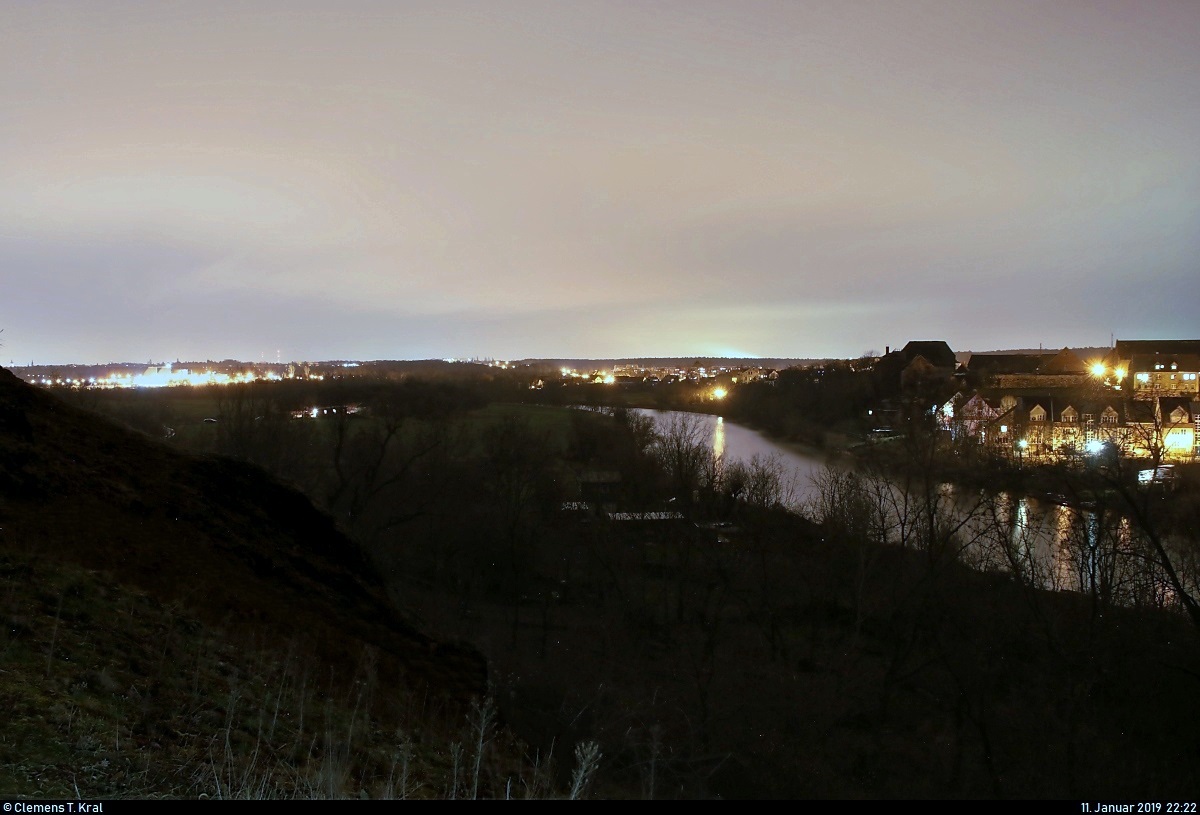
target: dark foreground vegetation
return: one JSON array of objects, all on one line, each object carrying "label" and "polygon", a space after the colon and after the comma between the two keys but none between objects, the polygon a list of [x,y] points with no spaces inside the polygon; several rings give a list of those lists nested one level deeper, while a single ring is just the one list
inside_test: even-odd
[{"label": "dark foreground vegetation", "polygon": [[[1200,771],[1200,622],[1187,614],[1196,587],[1197,484],[1186,477],[1170,497],[1140,492],[1120,469],[1035,476],[940,449],[938,437],[915,426],[850,469],[826,471],[817,501],[802,515],[786,511],[788,476],[774,460],[724,465],[688,421],[659,429],[635,412],[570,410],[495,370],[481,374],[153,392],[68,392],[63,400],[4,377],[0,385],[0,695],[14,716],[0,749],[0,793],[9,795],[243,797],[973,798],[1178,799],[1196,790]],[[1036,485],[1099,508],[1049,561],[1037,558],[1011,519],[1012,491]]]}]

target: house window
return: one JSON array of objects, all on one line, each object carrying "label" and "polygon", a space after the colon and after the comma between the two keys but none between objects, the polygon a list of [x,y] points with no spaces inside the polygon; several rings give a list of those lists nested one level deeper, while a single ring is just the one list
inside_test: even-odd
[{"label": "house window", "polygon": [[1000,427],[1000,433],[1005,435],[1008,431],[1008,426],[1002,424]]},{"label": "house window", "polygon": [[1088,414],[1083,414],[1083,419],[1084,423],[1089,424],[1094,423],[1094,414],[1086,413]]},{"label": "house window", "polygon": [[1114,412],[1107,412],[1103,414],[1101,420],[1103,424],[1117,424],[1118,420],[1118,415]]},{"label": "house window", "polygon": [[1148,382],[1149,378],[1149,374],[1144,372],[1140,372],[1135,375],[1138,382]]}]

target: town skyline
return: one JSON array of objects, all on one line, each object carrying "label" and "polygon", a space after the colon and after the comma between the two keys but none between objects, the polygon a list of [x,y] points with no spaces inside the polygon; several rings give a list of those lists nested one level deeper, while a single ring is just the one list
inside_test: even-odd
[{"label": "town skyline", "polygon": [[[16,369],[58,366],[162,366],[176,364],[239,364],[249,366],[280,366],[305,364],[439,362],[488,364],[495,362],[521,364],[573,362],[578,363],[681,363],[692,360],[774,363],[812,363],[883,356],[902,347],[914,338],[848,355],[782,355],[742,356],[696,353],[668,354],[595,355],[587,356],[554,355],[515,357],[485,353],[465,356],[391,357],[364,357],[320,355],[309,357],[289,357],[280,353],[269,357],[264,352],[255,357],[223,356],[203,354],[191,356],[169,355],[132,356],[121,359],[64,359],[42,360],[35,357],[26,362],[10,356],[4,367]],[[1021,354],[1051,353],[1064,349],[1075,351],[1099,351],[1112,348],[1114,344],[1060,345],[1016,345],[983,349],[968,348],[960,349],[948,343],[959,356],[1008,353]],[[1179,338],[1155,337],[1164,340]]]}]

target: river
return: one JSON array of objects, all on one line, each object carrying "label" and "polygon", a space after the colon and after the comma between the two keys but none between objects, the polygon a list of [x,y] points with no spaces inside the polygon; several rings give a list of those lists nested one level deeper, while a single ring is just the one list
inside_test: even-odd
[{"label": "river", "polygon": [[[1160,579],[1146,573],[1126,519],[1062,505],[1053,501],[1004,493],[983,497],[979,491],[943,484],[941,499],[948,523],[958,525],[963,559],[982,568],[1008,570],[1016,564],[1043,588],[1065,590],[1096,590],[1099,583],[1112,588],[1114,601],[1161,604],[1168,598],[1147,596],[1165,591]],[[653,417],[660,429],[669,428],[673,422],[687,421],[698,425],[714,453],[728,462],[773,458],[779,461],[791,478],[789,508],[803,514],[820,494],[815,478],[829,466],[838,466],[834,458],[777,441],[757,431],[718,416],[688,412],[638,409],[639,414]]]},{"label": "river", "polygon": [[723,457],[725,461],[748,463],[756,457],[762,459],[777,458],[791,479],[789,507],[796,511],[803,511],[818,494],[814,479],[831,461],[817,451],[810,452],[778,442],[760,432],[713,415],[689,412],[646,409],[636,409],[637,413],[654,418],[660,429],[678,421],[689,421],[698,424],[716,456]]}]

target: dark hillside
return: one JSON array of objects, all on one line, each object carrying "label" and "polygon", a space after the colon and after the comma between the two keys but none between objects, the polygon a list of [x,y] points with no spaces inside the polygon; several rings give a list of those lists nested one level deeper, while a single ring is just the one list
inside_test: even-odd
[{"label": "dark hillside", "polygon": [[[326,700],[361,695],[366,663],[373,695],[380,699],[409,700],[409,719],[375,722],[375,726],[410,732],[460,723],[487,691],[486,662],[473,648],[436,643],[396,616],[357,548],[305,497],[252,466],[222,459],[192,457],[65,403],[0,369],[0,554],[4,559],[8,626],[0,653],[13,657],[17,643],[42,632],[47,678],[79,668],[108,675],[138,674],[138,659],[126,650],[136,638],[112,597],[133,597],[151,613],[174,614],[222,639],[224,645],[288,655]],[[61,665],[72,658],[58,648],[77,634],[64,611],[80,593],[98,595],[84,614],[94,637],[106,638],[114,650],[92,654],[94,665]],[[68,570],[82,576],[65,582],[83,590],[51,589]],[[39,615],[53,615],[39,626],[30,619]],[[0,789],[0,794],[22,794],[22,789]],[[2,680],[18,672],[8,664]],[[101,683],[125,689],[125,681]],[[21,585],[26,578],[42,585]]]},{"label": "dark hillside", "polygon": [[[1197,633],[1146,564],[1142,540],[1109,515],[1098,529],[1054,508],[1059,539],[1053,560],[1023,559],[1037,545],[1006,498],[961,486],[949,497],[918,433],[880,446],[875,467],[914,474],[896,493],[888,482],[830,469],[819,477],[821,498],[804,518],[778,509],[770,465],[705,474],[688,467],[711,453],[681,425],[654,433],[628,415],[497,404],[427,421],[428,384],[400,382],[364,415],[342,423],[284,422],[286,435],[247,412],[245,451],[287,450],[269,460],[278,479],[304,481],[314,501],[326,501],[344,466],[376,503],[337,508],[351,541],[308,500],[249,464],[174,452],[159,441],[73,408],[0,372],[0,710],[0,796],[541,797],[575,785],[572,770],[596,758],[585,795],[611,799],[942,799],[1189,800],[1200,766]],[[565,503],[586,489],[623,510],[609,515]],[[1191,518],[1198,494],[1181,483],[1170,517]],[[394,616],[385,596],[415,615],[435,642]],[[968,497],[983,528],[973,533],[955,520]],[[580,476],[610,470],[621,476],[602,491]],[[646,513],[671,498],[693,515]],[[374,580],[358,551],[368,552],[386,583]],[[409,511],[412,522],[366,524]],[[471,704],[486,691],[496,707]]]},{"label": "dark hillside", "polygon": [[438,645],[401,621],[390,610],[359,551],[306,497],[276,482],[261,470],[231,460],[194,458],[72,407],[0,370],[0,489],[4,497],[4,548],[111,572],[116,581],[140,588],[164,603],[181,602],[204,620],[250,623],[286,636],[302,631],[320,655],[333,662],[356,659],[363,643],[375,645],[395,661],[394,668],[461,703],[486,689],[486,666],[471,650]]}]

